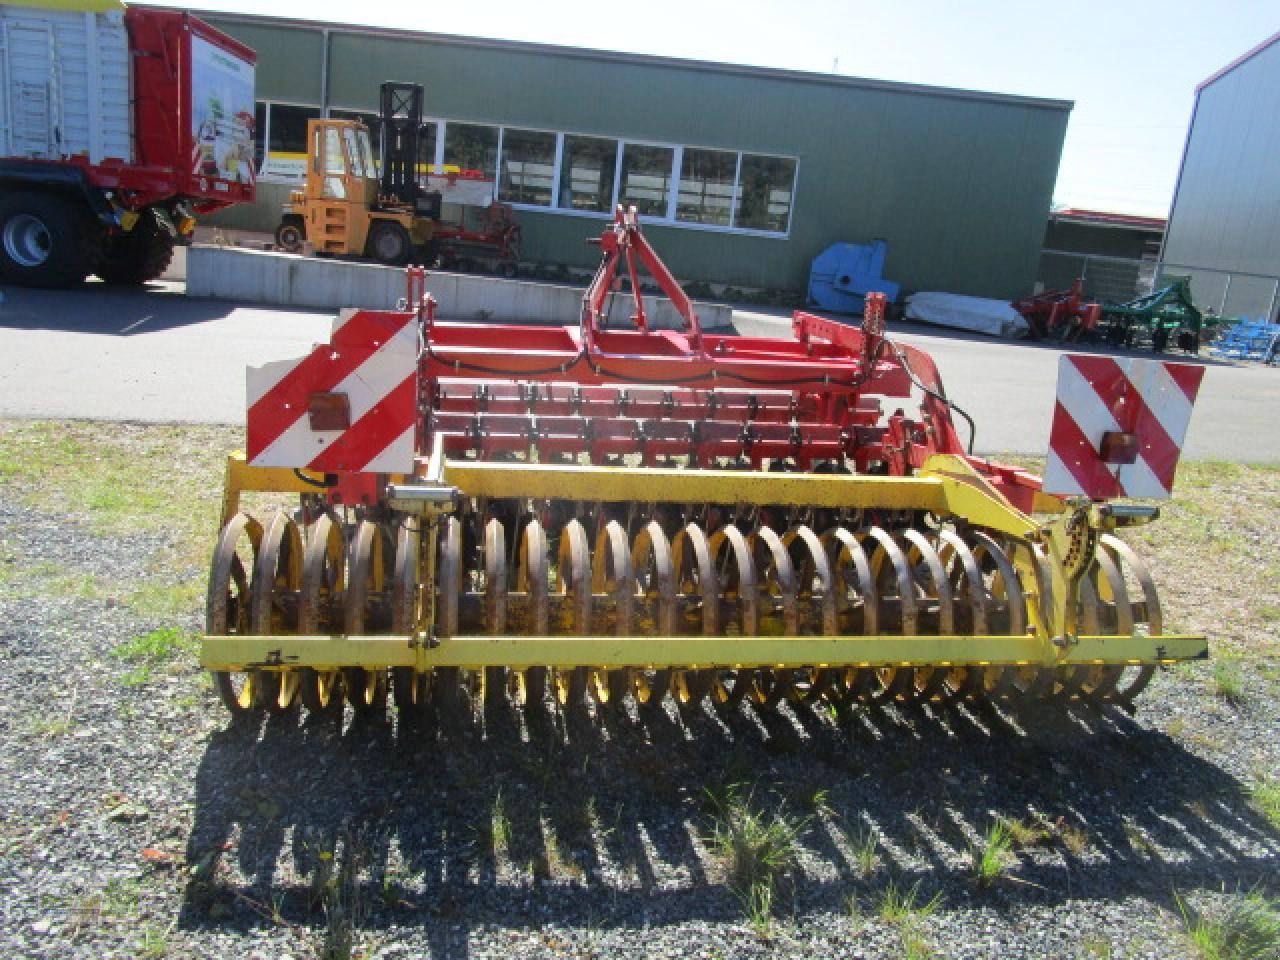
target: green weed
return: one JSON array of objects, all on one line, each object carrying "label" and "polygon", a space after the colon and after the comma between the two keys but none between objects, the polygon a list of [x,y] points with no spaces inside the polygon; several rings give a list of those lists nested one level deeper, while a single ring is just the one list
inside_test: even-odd
[{"label": "green weed", "polygon": [[806,825],[806,819],[791,816],[781,809],[767,810],[756,805],[750,792],[744,793],[740,785],[732,785],[715,794],[708,790],[707,795],[713,807],[713,824],[710,840],[712,848],[725,866],[729,889],[739,899],[751,924],[759,932],[768,930],[778,886],[784,874],[795,867],[800,836]]},{"label": "green weed", "polygon": [[992,824],[985,835],[981,844],[971,848],[970,854],[972,866],[977,882],[983,886],[987,885],[1003,876],[1005,872],[1005,862],[1013,847],[1013,837],[1005,821],[997,819]]},{"label": "green weed", "polygon": [[1234,706],[1243,703],[1246,697],[1242,679],[1237,668],[1230,660],[1220,660],[1215,663],[1212,688],[1215,695],[1223,699]]},{"label": "green weed", "polygon": [[1264,776],[1249,789],[1251,803],[1275,828],[1280,829],[1280,778],[1272,776]]},{"label": "green weed", "polygon": [[878,832],[874,827],[865,824],[850,831],[846,835],[846,839],[853,853],[855,863],[860,873],[864,876],[868,876],[876,870],[879,859],[879,846],[880,840]]},{"label": "green weed", "polygon": [[1008,842],[1010,846],[1023,849],[1046,845],[1051,842],[1054,836],[1054,831],[1051,825],[1041,815],[1037,814],[1025,820],[1007,820],[1001,821],[1008,835]]},{"label": "green weed", "polygon": [[1180,896],[1175,895],[1186,934],[1192,945],[1204,960],[1269,960],[1280,955],[1280,903],[1256,890],[1234,896],[1226,909],[1211,915],[1203,914],[1192,907]]},{"label": "green weed", "polygon": [[935,913],[941,902],[941,894],[935,894],[931,899],[921,902],[920,897],[920,881],[909,887],[899,887],[895,881],[890,881],[881,892],[877,904],[877,914],[882,921],[893,926],[901,928],[911,927]]},{"label": "green weed", "polygon": [[175,627],[163,627],[145,634],[137,635],[111,649],[111,654],[116,658],[130,662],[144,661],[154,663],[163,662],[194,650],[196,646],[196,639],[191,635]]},{"label": "green weed", "polygon": [[492,848],[495,853],[509,851],[512,837],[512,827],[510,819],[505,809],[505,803],[501,790],[498,790],[495,795],[491,813],[491,840]]}]

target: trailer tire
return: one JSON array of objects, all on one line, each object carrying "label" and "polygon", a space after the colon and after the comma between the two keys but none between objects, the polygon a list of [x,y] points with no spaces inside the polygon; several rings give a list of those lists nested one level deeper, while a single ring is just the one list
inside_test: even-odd
[{"label": "trailer tire", "polygon": [[39,192],[16,192],[0,198],[0,278],[18,286],[57,288],[77,286],[95,271],[102,254],[102,227],[75,199],[53,193]]},{"label": "trailer tire", "polygon": [[408,259],[413,249],[412,241],[407,230],[401,224],[388,220],[379,220],[373,224],[369,232],[367,247],[369,255],[381,263],[393,266],[403,265]]},{"label": "trailer tire", "polygon": [[145,209],[132,230],[108,241],[96,273],[106,283],[116,285],[138,285],[156,279],[167,269],[172,260],[175,243],[174,233],[167,220],[153,209]]}]

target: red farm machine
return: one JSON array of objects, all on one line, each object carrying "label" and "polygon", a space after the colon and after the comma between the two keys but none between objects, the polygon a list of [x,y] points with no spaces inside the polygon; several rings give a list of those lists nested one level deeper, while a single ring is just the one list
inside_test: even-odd
[{"label": "red farm machine", "polygon": [[196,215],[254,200],[253,142],[255,53],[187,13],[113,5],[109,2],[0,5],[0,280],[21,285],[58,287],[77,284],[93,273],[110,283],[141,283],[159,276],[169,264],[175,244],[191,236]]},{"label": "red farm machine", "polygon": [[1098,328],[1102,315],[1102,304],[1085,299],[1082,279],[1077,278],[1069,288],[1061,290],[1048,290],[1013,302],[1012,306],[1027,320],[1032,337],[1036,339],[1054,339],[1064,342],[1074,342],[1092,335]]},{"label": "red farm machine", "polygon": [[[328,342],[306,356],[249,370],[247,452],[230,457],[201,657],[230,711],[240,719],[291,711],[384,716],[389,692],[406,720],[425,710],[464,722],[493,697],[531,709],[602,710],[617,704],[776,708],[808,702],[842,711],[856,705],[1048,701],[1129,706],[1159,665],[1208,655],[1205,638],[1166,633],[1150,572],[1115,530],[1150,521],[1156,508],[1113,501],[1127,493],[1167,495],[1200,368],[1086,356],[1065,358],[1047,481],[967,452],[932,359],[885,336],[883,297],[871,295],[861,329],[797,312],[790,340],[712,334],[644,238],[634,215],[620,210],[599,241],[603,258],[574,325],[557,327],[445,322],[437,317],[421,271],[411,268],[404,310],[346,312]],[[642,268],[660,285],[685,321],[682,330],[651,329],[639,295]],[[240,509],[246,491],[297,493],[301,508],[258,519]],[[618,296],[634,304],[631,327],[607,330],[603,321]],[[1177,410],[1153,415],[1165,387],[1178,391]]]}]

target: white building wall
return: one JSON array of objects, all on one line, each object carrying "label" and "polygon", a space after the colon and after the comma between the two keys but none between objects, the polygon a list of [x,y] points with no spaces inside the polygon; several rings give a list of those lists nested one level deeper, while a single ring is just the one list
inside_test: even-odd
[{"label": "white building wall", "polygon": [[1219,271],[1280,276],[1280,37],[1279,33],[1267,45],[1203,85],[1198,92],[1162,256],[1171,274],[1191,272],[1197,301],[1215,305],[1224,293],[1229,313],[1260,317],[1274,307],[1276,283],[1267,279],[1232,277],[1227,291],[1225,275],[1183,270],[1187,264]]}]

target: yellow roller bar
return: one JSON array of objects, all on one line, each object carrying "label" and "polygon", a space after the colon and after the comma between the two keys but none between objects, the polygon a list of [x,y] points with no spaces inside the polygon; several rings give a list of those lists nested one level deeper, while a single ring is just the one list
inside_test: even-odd
[{"label": "yellow roller bar", "polygon": [[467,495],[503,498],[560,498],[594,501],[651,503],[656,502],[775,505],[781,506],[899,510],[927,510],[943,515],[964,517],[973,522],[1017,536],[1027,536],[1037,529],[1035,521],[1016,509],[988,485],[969,476],[931,475],[904,477],[664,468],[512,463],[445,460],[438,481],[454,486]]},{"label": "yellow roller bar", "polygon": [[933,478],[872,476],[662,468],[644,468],[461,461],[446,461],[442,479],[470,496],[553,498],[615,502],[669,502],[903,509],[945,510],[947,502],[943,481]]},{"label": "yellow roller bar", "polygon": [[200,664],[207,669],[237,671],[253,667],[275,668],[308,666],[325,670],[343,666],[483,669],[487,667],[638,667],[727,668],[750,667],[1055,665],[1164,663],[1208,657],[1205,636],[1084,636],[1061,648],[1036,636],[666,637],[627,637],[605,636],[526,637],[459,636],[440,640],[436,647],[413,646],[404,636],[265,636],[231,635],[205,637]]}]

